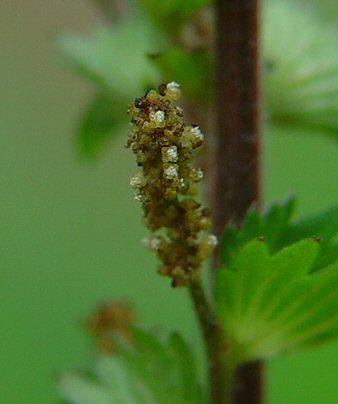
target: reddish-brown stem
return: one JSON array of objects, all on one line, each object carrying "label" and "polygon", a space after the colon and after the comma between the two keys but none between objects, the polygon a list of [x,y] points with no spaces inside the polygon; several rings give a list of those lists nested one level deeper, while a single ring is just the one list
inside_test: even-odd
[{"label": "reddish-brown stem", "polygon": [[[259,0],[215,0],[215,31],[216,35],[215,54],[215,118],[216,126],[210,140],[210,197],[216,234],[220,235],[229,223],[240,225],[250,205],[260,205],[260,106],[259,74],[260,70],[259,55]],[[236,373],[233,384],[232,404],[259,404],[263,402],[262,363],[251,363],[242,366]],[[221,403],[225,402],[223,398],[219,396],[213,403]]]},{"label": "reddish-brown stem", "polygon": [[259,151],[260,143],[260,104],[259,77],[258,0],[216,0],[216,35],[215,58],[216,67],[215,82],[215,116],[216,126],[211,141],[211,167],[210,184],[211,200],[216,232],[220,235],[228,223],[240,224],[248,209],[251,205],[259,203],[260,195]]},{"label": "reddish-brown stem", "polygon": [[240,404],[244,403],[253,404],[259,404],[263,402],[263,391],[264,371],[264,367],[262,362],[258,361],[242,365],[237,371],[234,377],[234,382],[232,398],[231,404]]},{"label": "reddish-brown stem", "polygon": [[229,397],[230,381],[226,362],[223,355],[226,351],[226,344],[222,330],[206,298],[203,288],[199,281],[195,281],[190,286],[190,292],[199,323],[202,334],[204,338],[207,354],[208,371],[210,394],[210,403],[217,404],[229,404]]}]

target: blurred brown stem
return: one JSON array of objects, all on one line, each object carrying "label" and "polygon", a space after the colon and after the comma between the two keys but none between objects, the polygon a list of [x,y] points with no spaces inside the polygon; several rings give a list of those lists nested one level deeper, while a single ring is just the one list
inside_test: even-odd
[{"label": "blurred brown stem", "polygon": [[249,207],[254,204],[259,206],[260,196],[260,106],[259,75],[259,23],[258,0],[216,0],[216,36],[215,57],[216,61],[215,84],[215,115],[216,127],[212,135],[211,142],[211,201],[216,233],[221,234],[229,223],[240,225]]},{"label": "blurred brown stem", "polygon": [[[215,233],[220,236],[229,223],[240,225],[251,205],[260,205],[260,111],[261,107],[259,78],[260,74],[259,35],[259,0],[215,0],[215,32],[216,36],[215,51],[215,118],[216,126],[210,140],[210,195]],[[250,363],[241,366],[237,371],[233,380],[231,404],[261,404],[263,400],[262,363]],[[222,391],[221,381],[213,384],[219,389],[212,395],[212,403],[222,404],[227,402]],[[222,344],[216,343],[216,347],[222,348]],[[219,357],[223,357],[223,352],[218,352]]]},{"label": "blurred brown stem", "polygon": [[229,396],[231,375],[229,373],[223,353],[225,354],[226,350],[226,344],[222,330],[206,298],[203,288],[199,281],[196,281],[190,285],[190,293],[192,298],[202,334],[204,338],[207,354],[208,371],[210,394],[210,403],[215,404],[229,404],[230,394]]}]

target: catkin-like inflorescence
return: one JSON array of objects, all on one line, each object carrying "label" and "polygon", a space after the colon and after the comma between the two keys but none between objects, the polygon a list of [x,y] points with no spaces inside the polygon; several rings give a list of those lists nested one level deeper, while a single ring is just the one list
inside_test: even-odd
[{"label": "catkin-like inflorescence", "polygon": [[198,276],[200,267],[206,258],[213,250],[217,243],[216,237],[210,234],[202,234],[212,226],[208,210],[202,208],[201,204],[195,198],[197,192],[196,185],[203,177],[203,170],[194,167],[194,151],[202,146],[204,141],[204,135],[198,126],[188,126],[183,123],[183,110],[172,103],[180,98],[181,92],[179,85],[175,82],[159,85],[159,92],[151,90],[145,96],[135,100],[129,109],[131,120],[132,128],[128,144],[136,155],[140,171],[131,178],[130,184],[136,191],[135,199],[142,203],[145,223],[151,231],[151,235],[144,240],[146,245],[157,253],[162,263],[158,273],[172,277],[172,286],[187,286]]}]

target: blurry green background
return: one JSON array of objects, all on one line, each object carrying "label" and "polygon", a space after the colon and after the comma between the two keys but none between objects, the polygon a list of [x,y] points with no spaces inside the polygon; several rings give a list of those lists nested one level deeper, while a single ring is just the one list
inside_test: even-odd
[{"label": "blurry green background", "polygon": [[[78,118],[90,95],[91,89],[59,63],[53,42],[54,35],[65,30],[87,32],[99,18],[97,10],[90,1],[31,0],[2,0],[0,4],[1,50],[0,73],[0,296],[0,404],[58,403],[56,380],[59,370],[85,367],[90,360],[90,341],[81,328],[81,321],[102,300],[125,297],[133,302],[144,324],[181,329],[192,342],[197,329],[185,291],[169,289],[168,280],[155,275],[155,258],[143,248],[140,241],[145,233],[141,225],[141,212],[134,200],[129,185],[129,177],[136,169],[130,152],[123,147],[125,139],[117,140],[97,162],[87,162],[79,154],[73,133]],[[338,198],[337,176],[338,156],[335,140],[314,135],[276,131],[266,136],[264,177],[266,202],[295,192],[300,197],[299,213],[314,211],[333,204]],[[268,365],[268,384],[269,404],[338,403],[338,345],[327,347],[273,361]],[[335,0],[324,0],[318,10],[331,17],[338,14]],[[319,3],[308,1],[309,5],[317,8]]]}]

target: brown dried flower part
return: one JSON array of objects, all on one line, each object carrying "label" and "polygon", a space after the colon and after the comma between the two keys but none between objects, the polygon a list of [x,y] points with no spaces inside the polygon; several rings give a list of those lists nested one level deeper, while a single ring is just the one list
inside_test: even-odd
[{"label": "brown dried flower part", "polygon": [[126,302],[114,302],[112,303],[105,303],[99,306],[95,313],[89,317],[85,324],[85,325],[88,330],[94,337],[98,349],[103,352],[113,352],[115,349],[114,341],[112,337],[113,335],[117,334],[129,342],[132,342],[131,326],[132,326],[135,320],[135,316],[131,307]]},{"label": "brown dried flower part", "polygon": [[143,206],[145,223],[152,233],[145,240],[146,245],[151,249],[156,251],[162,263],[158,273],[172,277],[172,286],[187,286],[198,276],[201,265],[217,244],[217,238],[210,234],[202,236],[203,232],[211,227],[211,222],[208,210],[202,208],[200,203],[194,199],[197,192],[196,184],[203,178],[203,170],[194,167],[194,151],[202,146],[204,142],[204,135],[198,126],[188,126],[183,123],[183,112],[181,108],[172,104],[181,97],[181,90],[176,82],[159,85],[159,92],[151,90],[145,96],[138,99],[130,106],[129,111],[131,118],[132,128],[128,143],[137,157],[137,162],[141,169],[130,179],[130,184],[136,191],[135,199],[141,202]]}]

